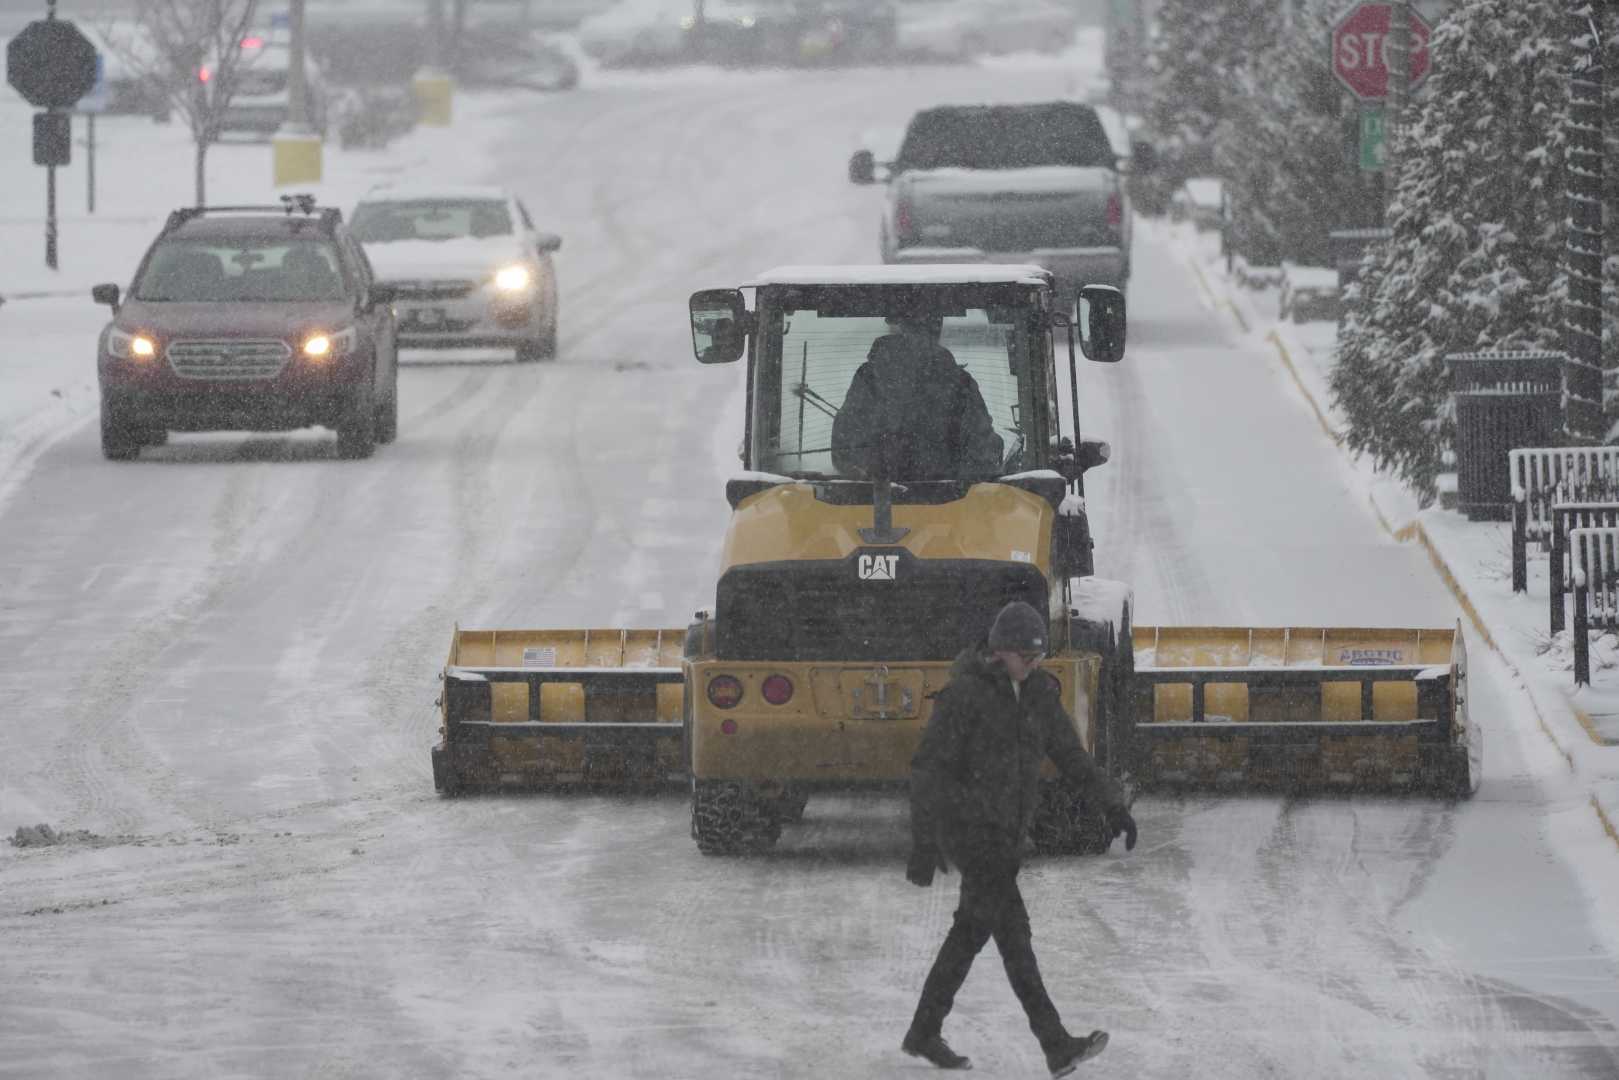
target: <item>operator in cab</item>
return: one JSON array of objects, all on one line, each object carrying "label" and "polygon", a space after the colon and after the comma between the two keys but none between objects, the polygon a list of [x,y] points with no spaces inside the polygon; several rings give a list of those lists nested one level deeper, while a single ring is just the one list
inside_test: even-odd
[{"label": "operator in cab", "polygon": [[992,476],[1000,471],[1003,447],[977,383],[940,342],[944,317],[930,314],[907,314],[888,318],[889,332],[873,341],[866,360],[856,371],[832,427],[833,465],[842,476],[865,479],[934,480]]}]

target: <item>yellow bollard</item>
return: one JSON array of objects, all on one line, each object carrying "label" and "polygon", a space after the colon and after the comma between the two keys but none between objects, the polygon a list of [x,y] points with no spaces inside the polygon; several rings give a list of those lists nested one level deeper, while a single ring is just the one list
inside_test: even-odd
[{"label": "yellow bollard", "polygon": [[279,186],[320,182],[322,175],[323,146],[321,136],[313,132],[297,133],[281,130],[272,137],[272,148],[274,184]]},{"label": "yellow bollard", "polygon": [[417,106],[418,122],[424,126],[449,126],[451,122],[453,83],[448,74],[425,68],[414,76],[412,86]]}]

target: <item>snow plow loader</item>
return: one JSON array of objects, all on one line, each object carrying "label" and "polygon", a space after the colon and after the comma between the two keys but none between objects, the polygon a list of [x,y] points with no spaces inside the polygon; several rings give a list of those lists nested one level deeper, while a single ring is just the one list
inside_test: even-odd
[{"label": "snow plow loader", "polygon": [[[741,289],[702,290],[690,298],[693,349],[702,363],[748,362],[743,471],[726,484],[732,514],[724,537],[714,603],[683,630],[457,630],[443,680],[443,742],[434,749],[435,783],[444,792],[519,783],[686,783],[691,791],[691,832],[703,853],[739,853],[770,846],[816,792],[906,785],[911,755],[958,652],[984,636],[997,610],[1018,598],[1048,613],[1051,645],[1044,667],[1057,677],[1081,742],[1133,791],[1153,787],[1299,791],[1411,791],[1466,797],[1478,782],[1478,738],[1467,717],[1461,629],[1134,627],[1130,586],[1095,576],[1083,476],[1109,459],[1107,443],[1079,436],[1076,346],[1092,362],[1119,362],[1125,348],[1124,296],[1111,286],[1084,286],[1075,303],[1059,302],[1049,272],[1029,265],[779,267],[754,280],[752,307]],[[1097,812],[1050,772],[1030,840],[1042,852],[1101,852],[1110,840]],[[1068,395],[1059,394],[1057,344],[1066,338]]]}]

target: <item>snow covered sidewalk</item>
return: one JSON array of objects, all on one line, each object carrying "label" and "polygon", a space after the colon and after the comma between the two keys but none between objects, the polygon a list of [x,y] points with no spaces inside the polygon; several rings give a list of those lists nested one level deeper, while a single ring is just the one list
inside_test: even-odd
[{"label": "snow covered sidewalk", "polygon": [[1422,507],[1406,487],[1349,450],[1342,439],[1347,422],[1333,406],[1329,382],[1334,356],[1336,324],[1322,321],[1297,324],[1277,318],[1277,288],[1247,289],[1227,274],[1215,234],[1197,232],[1190,226],[1148,221],[1147,228],[1165,236],[1196,273],[1210,307],[1225,311],[1242,333],[1277,357],[1282,372],[1321,426],[1324,436],[1338,444],[1364,498],[1391,537],[1424,545],[1457,600],[1470,636],[1493,650],[1516,678],[1534,709],[1537,727],[1566,763],[1572,790],[1588,800],[1607,834],[1619,845],[1619,639],[1610,634],[1592,643],[1592,686],[1575,688],[1571,629],[1549,634],[1546,560],[1531,548],[1529,592],[1515,595],[1511,590],[1510,527],[1505,523],[1471,521],[1455,510]]}]

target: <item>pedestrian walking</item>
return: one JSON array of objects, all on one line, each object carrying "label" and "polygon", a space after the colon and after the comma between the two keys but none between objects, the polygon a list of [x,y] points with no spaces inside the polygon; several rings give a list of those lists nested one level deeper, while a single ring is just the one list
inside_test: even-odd
[{"label": "pedestrian walking", "polygon": [[936,871],[960,870],[960,900],[951,926],[925,982],[902,1050],[944,1069],[970,1069],[970,1059],[954,1052],[942,1037],[942,1026],[979,950],[993,937],[1010,983],[1043,1050],[1052,1077],[1065,1076],[1104,1048],[1108,1035],[1100,1030],[1080,1038],[1068,1034],[1043,984],[1033,949],[1029,916],[1017,885],[1023,840],[1038,802],[1040,764],[1049,756],[1064,777],[1079,787],[1088,805],[1101,807],[1112,838],[1124,834],[1126,849],[1133,849],[1138,833],[1120,787],[1099,768],[1084,749],[1061,703],[1059,680],[1039,668],[1047,650],[1047,620],[1029,604],[1019,601],[1004,606],[994,620],[987,641],[968,648],[957,658],[948,684],[936,696],[933,712],[912,762],[912,849],[906,876],[916,886],[930,886]]}]

